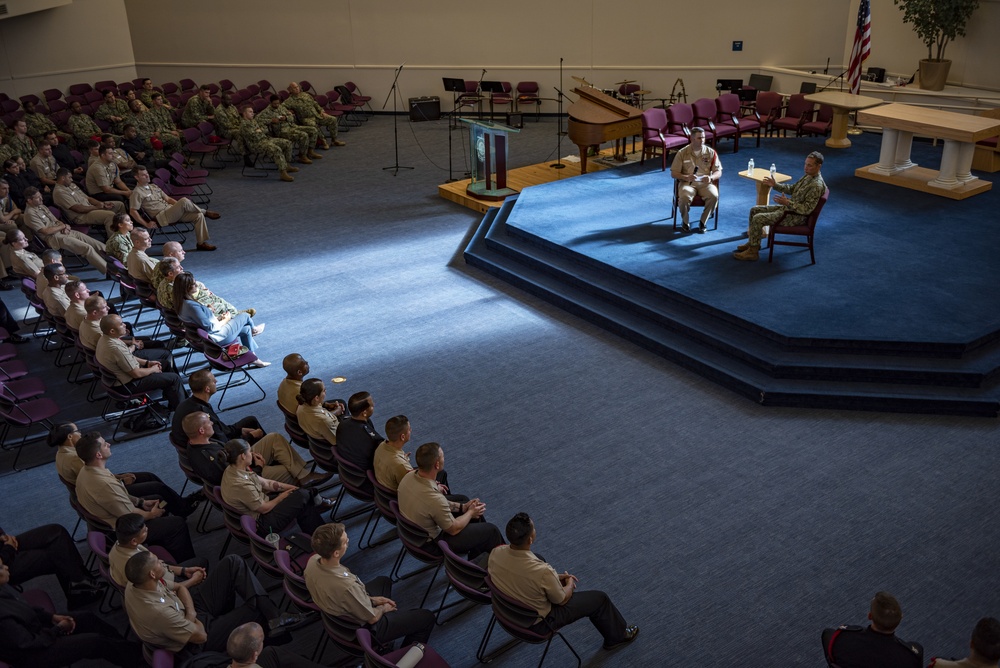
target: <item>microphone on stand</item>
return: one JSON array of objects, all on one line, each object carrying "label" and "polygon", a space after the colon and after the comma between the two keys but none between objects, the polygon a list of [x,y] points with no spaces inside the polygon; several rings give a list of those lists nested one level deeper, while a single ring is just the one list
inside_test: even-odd
[{"label": "microphone on stand", "polygon": [[825,75],[829,73],[828,72],[830,61],[830,57],[828,57],[827,61],[826,66],[824,69],[824,73]]}]

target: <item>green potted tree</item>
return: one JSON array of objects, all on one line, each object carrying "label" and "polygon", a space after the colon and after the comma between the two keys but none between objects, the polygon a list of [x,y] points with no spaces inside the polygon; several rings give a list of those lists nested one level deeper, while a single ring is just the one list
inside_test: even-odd
[{"label": "green potted tree", "polygon": [[945,50],[949,42],[960,36],[964,37],[966,24],[979,5],[979,0],[893,0],[904,14],[903,22],[912,24],[915,32],[928,49],[928,57],[920,61],[920,87],[929,90],[940,90],[944,88],[951,65],[951,61],[944,58]]}]

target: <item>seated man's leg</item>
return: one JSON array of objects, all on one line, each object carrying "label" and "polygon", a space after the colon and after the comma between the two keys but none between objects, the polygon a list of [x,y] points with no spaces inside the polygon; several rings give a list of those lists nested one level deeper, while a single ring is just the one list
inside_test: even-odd
[{"label": "seated man's leg", "polygon": [[571,598],[563,605],[555,605],[545,620],[553,629],[558,629],[585,617],[589,618],[594,626],[603,636],[605,644],[615,644],[625,639],[626,627],[626,622],[605,592],[599,591],[578,591],[574,592]]},{"label": "seated man's leg", "polygon": [[[395,639],[403,638],[403,646],[416,642],[427,644],[435,623],[435,614],[426,609],[411,609],[409,610],[398,610],[387,613],[375,624],[369,627],[372,633],[380,644],[388,644]],[[365,584],[366,590],[370,596],[380,596],[391,598],[392,594],[392,582],[388,577],[380,576]]]},{"label": "seated man's leg", "polygon": [[336,141],[338,136],[338,121],[335,116],[325,115],[321,115],[317,120],[318,125],[323,127],[330,133],[331,140]]},{"label": "seated man's leg", "polygon": [[181,221],[194,224],[197,242],[202,243],[208,240],[209,236],[205,219],[202,210],[189,199],[185,197],[178,200],[172,205],[160,212],[156,217],[157,222],[161,227],[171,225]]},{"label": "seated man's leg", "polygon": [[56,636],[51,645],[31,655],[31,664],[38,666],[58,666],[69,665],[83,659],[103,659],[116,665],[128,668],[143,665],[141,647],[139,643],[123,639],[113,627],[92,613],[74,611],[69,613],[74,619],[75,629],[72,634],[64,636]]},{"label": "seated man's leg", "polygon": [[711,217],[717,205],[718,199],[718,191],[715,185],[711,183],[698,184],[698,192],[704,202],[703,210],[700,221],[700,225],[702,228],[706,227],[708,221]]},{"label": "seated man's leg", "polygon": [[299,489],[288,496],[268,513],[260,516],[257,522],[258,532],[263,536],[271,531],[280,532],[290,525],[294,520],[302,531],[311,534],[320,526],[325,523],[321,515],[321,508],[313,504],[313,495],[309,490]]},{"label": "seated man's leg", "polygon": [[185,519],[177,516],[162,516],[146,521],[148,532],[147,542],[151,545],[159,545],[168,551],[179,562],[186,561],[195,557],[187,524]]},{"label": "seated man's leg", "polygon": [[10,582],[14,585],[19,585],[41,575],[54,574],[57,578],[63,591],[68,597],[72,583],[82,583],[89,580],[90,576],[72,538],[63,526],[56,524],[49,524],[32,529],[17,535],[18,547],[14,561],[10,569]]},{"label": "seated man's leg", "polygon": [[274,646],[269,646],[264,648],[256,661],[257,665],[261,668],[323,668],[321,665],[283,648]]},{"label": "seated man's leg", "polygon": [[142,498],[158,498],[168,502],[165,509],[168,514],[183,517],[187,517],[192,512],[189,504],[175,491],[160,480],[147,482],[137,482],[125,487],[130,495]]},{"label": "seated man's leg", "polygon": [[101,257],[100,252],[105,249],[102,244],[93,238],[75,231],[62,235],[54,235],[49,238],[50,242],[53,238],[59,238],[61,243],[59,248],[64,248],[83,257],[95,268],[102,274],[107,274],[107,266],[105,260]]},{"label": "seated man's leg", "polygon": [[467,554],[469,560],[473,560],[481,554],[487,553],[495,547],[504,544],[504,539],[499,529],[494,525],[488,522],[480,522],[469,524],[456,535],[450,535],[445,532],[441,534],[453,551],[459,554]]},{"label": "seated man's leg", "polygon": [[[232,630],[244,623],[254,621],[262,625],[266,633],[270,620],[279,617],[279,611],[247,564],[245,560],[235,555],[228,555],[210,569],[208,578],[195,590],[194,598],[197,611],[207,613],[213,618],[209,630],[209,639],[204,648],[217,651],[225,651],[226,642]],[[242,605],[237,606],[237,597],[243,601]]]},{"label": "seated man's leg", "polygon": [[696,193],[694,187],[689,184],[685,184],[679,189],[678,196],[678,208],[680,212],[682,220],[682,225],[686,230],[689,226],[689,216],[690,206]]},{"label": "seated man's leg", "polygon": [[178,374],[170,372],[162,372],[149,375],[142,378],[132,380],[129,384],[130,388],[137,392],[150,392],[156,390],[161,390],[169,410],[173,411],[184,398],[186,394]]},{"label": "seated man's leg", "polygon": [[282,435],[277,433],[271,433],[266,435],[253,446],[253,451],[260,454],[264,459],[266,464],[262,473],[263,477],[297,485],[299,480],[308,474],[307,466],[301,456],[296,452]]}]

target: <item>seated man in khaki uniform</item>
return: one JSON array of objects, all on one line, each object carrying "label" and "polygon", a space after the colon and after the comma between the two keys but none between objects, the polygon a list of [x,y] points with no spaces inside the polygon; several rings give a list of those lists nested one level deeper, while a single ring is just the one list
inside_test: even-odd
[{"label": "seated man in khaki uniform", "polygon": [[60,167],[56,172],[56,184],[53,190],[53,201],[61,209],[68,220],[75,225],[102,226],[110,237],[111,231],[111,222],[115,214],[124,212],[124,205],[120,202],[102,202],[87,195],[73,182],[70,170]]},{"label": "seated man in khaki uniform", "polygon": [[48,286],[43,299],[47,310],[52,316],[64,317],[70,302],[69,298],[65,291],[65,287],[69,281],[65,268],[62,264],[49,264],[44,267],[43,272],[48,282]]},{"label": "seated man in khaki uniform", "polygon": [[148,170],[140,165],[135,169],[136,187],[129,199],[130,213],[135,221],[142,221],[144,216],[155,221],[161,228],[179,222],[192,223],[194,226],[198,250],[211,251],[217,248],[209,242],[209,234],[205,218],[218,219],[222,215],[216,212],[203,210],[186,197],[176,200],[168,196],[156,185],[152,184]]},{"label": "seated man in khaki uniform", "polygon": [[[130,496],[122,481],[107,469],[107,461],[111,455],[111,447],[97,431],[82,435],[75,445],[78,457],[85,463],[76,478],[76,494],[81,505],[91,514],[111,528],[115,526],[118,518],[129,513],[139,513],[148,524],[150,544],[163,546],[176,558],[182,561],[193,558],[194,553],[188,528],[183,515],[193,513],[194,506],[173,493],[173,498],[166,498],[163,484],[157,491],[166,503],[163,508],[159,499]],[[164,507],[170,509],[174,514],[164,516]]]},{"label": "seated man in khaki uniform", "polygon": [[441,490],[436,479],[438,472],[444,470],[444,452],[439,444],[431,442],[420,445],[415,454],[418,470],[403,477],[398,488],[398,502],[401,513],[411,521],[421,526],[428,533],[428,542],[444,539],[456,554],[467,555],[470,560],[489,553],[495,546],[503,544],[503,538],[498,528],[482,519],[487,506],[477,498],[464,502],[449,501]]},{"label": "seated man in khaki uniform", "polygon": [[132,193],[121,177],[120,169],[115,161],[114,147],[99,145],[97,149],[98,153],[98,159],[90,163],[86,173],[85,185],[90,196],[101,201],[115,201],[125,204]]},{"label": "seated man in khaki uniform", "polygon": [[144,227],[131,229],[130,234],[132,248],[127,255],[125,264],[130,276],[148,283],[152,284],[154,279],[154,272],[158,261],[150,258],[146,252],[152,245],[149,233]]},{"label": "seated man in khaki uniform", "polygon": [[180,662],[202,651],[224,651],[230,632],[246,622],[256,622],[269,629],[270,640],[280,643],[289,639],[288,628],[304,620],[301,615],[280,612],[243,558],[236,555],[228,555],[213,566],[194,596],[184,584],[166,582],[165,576],[168,567],[155,555],[147,551],[140,551],[130,557],[125,566],[125,575],[129,582],[124,593],[124,604],[132,629],[140,640],[152,646],[174,652],[176,661]]},{"label": "seated man in khaki uniform", "polygon": [[628,626],[606,593],[599,591],[577,591],[577,578],[567,572],[559,574],[547,563],[530,550],[537,535],[531,517],[524,513],[518,513],[507,523],[506,532],[510,544],[497,547],[489,554],[488,571],[495,586],[509,596],[536,610],[538,619],[532,628],[541,633],[555,630],[587,616],[604,638],[604,649],[612,649],[630,642],[638,636],[639,626]]},{"label": "seated man in khaki uniform", "polygon": [[24,217],[24,224],[49,247],[58,250],[65,249],[81,256],[103,276],[107,273],[107,264],[100,254],[103,249],[103,244],[93,238],[79,232],[72,230],[70,226],[57,220],[44,204],[42,193],[36,188],[30,187],[25,190],[27,207]]},{"label": "seated man in khaki uniform", "polygon": [[339,523],[329,523],[318,528],[312,535],[312,548],[317,553],[311,556],[304,570],[303,576],[314,603],[327,614],[338,617],[345,617],[368,628],[379,643],[385,645],[401,637],[404,646],[415,642],[427,643],[435,624],[435,613],[425,609],[399,610],[391,597],[392,582],[388,577],[380,576],[365,584],[345,566],[340,563],[347,551],[349,541],[344,525]]},{"label": "seated man in khaki uniform", "polygon": [[[112,580],[123,588],[129,584],[125,573],[125,566],[129,558],[139,552],[149,552],[148,548],[143,543],[148,539],[148,529],[142,516],[137,513],[129,513],[118,518],[115,527],[115,542],[108,553],[109,569]],[[197,557],[181,565],[165,564],[164,580],[168,582],[177,581],[189,589],[205,581],[208,560],[203,557]]]},{"label": "seated man in khaki uniform", "polygon": [[78,332],[82,323],[86,318],[86,313],[85,302],[90,296],[90,292],[86,284],[81,281],[70,281],[65,288],[65,292],[70,302],[64,316],[67,326],[75,332]]},{"label": "seated man in khaki uniform", "polygon": [[[376,449],[374,459],[374,471],[378,482],[389,489],[397,490],[400,482],[404,476],[413,471],[408,452],[403,451],[406,444],[410,442],[412,435],[411,425],[407,417],[403,415],[391,417],[385,424],[386,438]],[[466,496],[450,495],[446,470],[440,470],[436,476],[436,481],[440,490],[444,493],[449,501],[463,503],[469,500]]]},{"label": "seated man in khaki uniform", "polygon": [[166,365],[169,370],[172,358],[169,351],[164,349],[146,351],[145,357],[137,357],[121,339],[126,335],[127,331],[120,317],[114,314],[109,314],[101,318],[100,324],[102,335],[95,349],[95,355],[99,363],[114,374],[120,384],[135,392],[148,392],[161,389],[169,410],[173,411],[186,395],[181,383],[179,375],[171,371],[163,371]]}]

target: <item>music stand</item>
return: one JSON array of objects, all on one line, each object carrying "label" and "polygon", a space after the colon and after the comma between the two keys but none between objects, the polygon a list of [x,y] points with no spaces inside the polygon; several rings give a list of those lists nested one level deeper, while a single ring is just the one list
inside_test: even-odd
[{"label": "music stand", "polygon": [[[465,80],[462,78],[453,78],[445,77],[442,79],[445,92],[453,92],[453,106],[452,117],[456,116],[458,109],[458,100],[460,95],[466,92]],[[449,122],[449,178],[447,182],[453,182],[458,180],[453,177],[452,146],[452,141],[451,130],[457,129],[457,124],[451,119]]]}]

